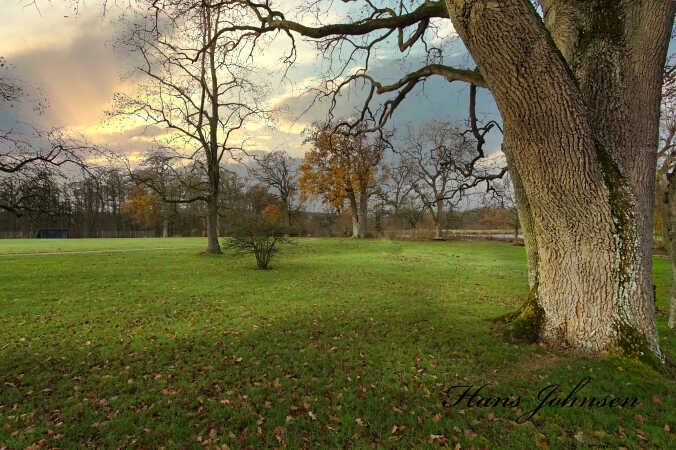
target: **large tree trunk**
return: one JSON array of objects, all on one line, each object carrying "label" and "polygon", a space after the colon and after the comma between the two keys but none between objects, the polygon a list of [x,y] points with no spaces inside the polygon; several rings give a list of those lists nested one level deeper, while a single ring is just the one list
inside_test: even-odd
[{"label": "large tree trunk", "polygon": [[454,26],[473,57],[495,99],[503,119],[508,150],[511,154],[510,170],[519,175],[532,218],[537,259],[533,296],[542,312],[539,334],[541,340],[594,353],[621,345],[626,352],[646,344],[660,358],[652,288],[652,210],[662,71],[673,20],[673,6],[671,0],[557,2],[542,0],[546,29],[529,0],[484,1],[446,0]]},{"label": "large tree trunk", "polygon": [[664,195],[664,203],[663,207],[665,232],[664,234],[665,248],[668,252],[672,263],[672,272],[673,276],[671,294],[671,305],[669,314],[668,325],[670,329],[674,329],[676,322],[676,173],[672,172],[667,175],[667,186]]},{"label": "large tree trunk", "polygon": [[505,155],[508,166],[510,169],[510,174],[514,191],[519,220],[523,230],[524,242],[524,246],[526,251],[529,287],[532,289],[537,285],[538,262],[537,243],[533,218],[528,199],[524,190],[520,175],[513,161],[512,153],[518,149],[511,148],[512,144],[503,138],[502,150]]},{"label": "large tree trunk", "polygon": [[[210,191],[207,203],[208,212],[207,219],[207,234],[208,242],[207,253],[214,254],[222,254],[218,240],[219,232],[219,212],[218,208],[219,204],[220,186],[220,169],[218,161],[216,158],[217,152],[217,148],[213,148],[208,156],[209,162],[208,172],[210,184]],[[212,138],[215,139],[215,134]]]}]

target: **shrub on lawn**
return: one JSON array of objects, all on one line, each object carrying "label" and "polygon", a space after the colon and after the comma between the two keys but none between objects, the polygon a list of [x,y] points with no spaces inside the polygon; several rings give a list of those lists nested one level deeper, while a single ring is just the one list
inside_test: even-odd
[{"label": "shrub on lawn", "polygon": [[267,208],[263,210],[261,214],[252,214],[241,217],[234,226],[230,237],[224,239],[222,244],[223,248],[232,250],[237,254],[253,254],[256,258],[258,269],[270,269],[269,265],[273,254],[278,251],[279,244],[283,243],[290,242],[287,238],[289,231],[281,222],[279,214],[274,214],[274,208]]}]

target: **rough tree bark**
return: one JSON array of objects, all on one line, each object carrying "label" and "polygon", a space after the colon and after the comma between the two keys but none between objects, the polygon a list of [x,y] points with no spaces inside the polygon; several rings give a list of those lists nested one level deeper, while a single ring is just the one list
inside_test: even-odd
[{"label": "rough tree bark", "polygon": [[207,237],[208,243],[206,252],[213,254],[222,254],[218,240],[218,207],[217,205],[218,201],[211,197],[207,203],[208,208],[207,223]]},{"label": "rough tree bark", "polygon": [[533,279],[535,300],[544,313],[539,333],[540,339],[555,344],[569,345],[584,351],[597,352],[621,343],[645,344],[661,358],[656,329],[652,282],[652,210],[662,71],[673,20],[673,3],[667,0],[631,1],[596,0],[583,2],[542,1],[545,27],[529,0],[484,1],[445,0],[453,24],[471,54],[494,97],[505,124],[506,147],[511,156],[510,172],[518,174],[528,204],[519,206],[533,217],[533,237],[527,244],[537,255],[537,268]]},{"label": "rough tree bark", "polygon": [[[537,285],[538,261],[537,244],[534,226],[534,222],[528,199],[525,193],[521,179],[517,169],[514,163],[512,154],[515,149],[510,148],[511,143],[503,139],[502,150],[505,155],[510,172],[520,224],[522,226],[527,260],[529,288],[532,289]],[[518,224],[517,226],[517,236],[518,234]]]}]

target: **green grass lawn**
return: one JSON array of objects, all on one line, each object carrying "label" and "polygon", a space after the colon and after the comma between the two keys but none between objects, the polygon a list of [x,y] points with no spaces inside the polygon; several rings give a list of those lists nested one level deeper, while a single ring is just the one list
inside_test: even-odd
[{"label": "green grass lawn", "polygon": [[[611,356],[589,359],[535,345],[518,345],[504,341],[491,319],[512,310],[528,295],[524,249],[497,242],[395,242],[384,240],[302,240],[275,257],[272,271],[254,270],[254,258],[198,255],[206,242],[197,240],[171,240],[174,247],[195,244],[195,248],[166,251],[83,254],[0,258],[0,447],[21,448],[34,444],[50,447],[220,448],[225,444],[231,448],[424,447],[501,448],[668,448],[675,435],[674,373],[662,373],[640,363]],[[546,408],[521,425],[519,415],[537,406],[537,391],[555,382],[565,394],[585,375],[592,379],[581,395],[639,397],[636,408]],[[42,251],[107,248],[111,245],[161,247],[166,240],[73,240],[42,246],[44,241],[0,242],[0,252]],[[459,391],[448,392],[452,385],[485,385],[483,395],[522,397],[519,408],[451,406]],[[669,260],[654,260],[659,310],[666,312],[671,275]],[[675,335],[666,330],[666,314],[657,317],[662,345],[669,358],[676,359]]]},{"label": "green grass lawn", "polygon": [[206,238],[120,238],[110,239],[105,238],[101,239],[0,239],[0,254],[27,253],[70,252],[84,251],[118,249],[173,248],[184,247],[206,248],[207,244]]}]

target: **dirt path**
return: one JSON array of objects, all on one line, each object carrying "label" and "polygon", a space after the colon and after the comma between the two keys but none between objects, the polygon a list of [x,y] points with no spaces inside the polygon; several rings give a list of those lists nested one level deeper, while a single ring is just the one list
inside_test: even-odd
[{"label": "dirt path", "polygon": [[57,252],[45,252],[23,253],[10,253],[0,254],[0,257],[21,256],[34,256],[57,255],[82,254],[97,253],[115,253],[124,252],[147,251],[173,250],[184,249],[195,249],[202,248],[202,246],[185,246],[183,247],[171,247],[149,248],[112,249],[86,250],[65,251]]}]

